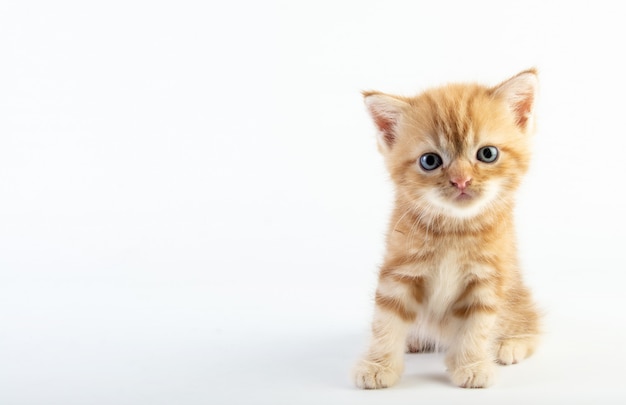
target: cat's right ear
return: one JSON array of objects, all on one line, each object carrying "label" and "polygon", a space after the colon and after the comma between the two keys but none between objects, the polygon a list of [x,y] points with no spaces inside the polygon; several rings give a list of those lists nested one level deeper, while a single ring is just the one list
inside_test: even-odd
[{"label": "cat's right ear", "polygon": [[381,152],[385,153],[389,151],[397,139],[398,133],[398,125],[404,109],[407,105],[407,103],[393,96],[377,92],[363,92],[365,104],[375,124],[378,131],[378,142]]}]

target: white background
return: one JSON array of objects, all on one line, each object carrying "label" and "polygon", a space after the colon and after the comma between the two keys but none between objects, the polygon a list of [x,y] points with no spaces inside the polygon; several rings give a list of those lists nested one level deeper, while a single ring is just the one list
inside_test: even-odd
[{"label": "white background", "polygon": [[[623,52],[626,30],[619,2],[353,1],[196,2],[182,1],[6,1],[0,3],[0,404],[204,404],[623,403],[626,362],[624,314],[624,199],[626,134],[624,128],[625,61]],[[540,70],[541,91],[533,165],[518,198],[519,247],[527,281],[545,312],[545,339],[535,356],[518,365],[500,368],[497,385],[487,390],[462,390],[448,383],[441,354],[407,355],[407,370],[396,388],[363,392],[352,387],[349,371],[365,347],[392,192],[359,91],[372,89],[408,95],[450,81],[478,81],[492,85],[534,65]]]}]

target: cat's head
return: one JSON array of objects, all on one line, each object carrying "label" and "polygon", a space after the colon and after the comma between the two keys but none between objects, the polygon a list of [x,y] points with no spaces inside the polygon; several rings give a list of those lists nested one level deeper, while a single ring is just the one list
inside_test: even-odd
[{"label": "cat's head", "polygon": [[412,98],[389,95],[378,92],[364,92],[366,105],[378,130],[378,143],[401,200],[428,215],[460,219],[473,218],[483,213],[510,206],[513,195],[528,167],[530,155],[529,139],[534,129],[534,110],[537,82],[536,70],[532,69],[522,72],[494,87],[487,87],[475,84],[454,84],[429,90]]}]

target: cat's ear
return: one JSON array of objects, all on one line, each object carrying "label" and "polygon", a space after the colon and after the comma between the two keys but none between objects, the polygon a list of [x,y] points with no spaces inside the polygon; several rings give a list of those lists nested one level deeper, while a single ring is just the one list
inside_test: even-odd
[{"label": "cat's ear", "polygon": [[397,97],[377,92],[363,92],[364,100],[366,106],[375,124],[378,131],[378,144],[382,152],[386,152],[390,150],[397,138],[398,125],[404,110],[409,104]]},{"label": "cat's ear", "polygon": [[493,89],[493,94],[498,97],[501,97],[507,104],[509,108],[514,115],[517,125],[523,132],[531,132],[535,126],[533,121],[535,101],[538,85],[537,72],[534,68],[522,72],[505,81]]}]

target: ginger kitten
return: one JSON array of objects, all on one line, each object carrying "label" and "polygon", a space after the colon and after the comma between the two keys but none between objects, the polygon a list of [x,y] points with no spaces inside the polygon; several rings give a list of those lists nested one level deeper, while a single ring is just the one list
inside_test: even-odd
[{"label": "ginger kitten", "polygon": [[516,249],[513,216],[514,194],[529,165],[531,135],[534,130],[533,113],[537,84],[536,70],[532,69],[520,73],[495,87],[486,87],[475,84],[455,84],[429,90],[413,98],[389,95],[377,92],[364,92],[365,103],[378,130],[378,144],[395,186],[395,204],[388,231],[386,256],[380,269],[370,347],[355,369],[354,376],[357,387],[369,389],[389,387],[398,381],[403,369],[403,353],[439,349],[446,349],[446,363],[451,380],[457,386],[477,388],[489,386],[493,381],[496,363],[508,365],[522,360],[534,351],[539,334],[538,313],[520,274]]}]

